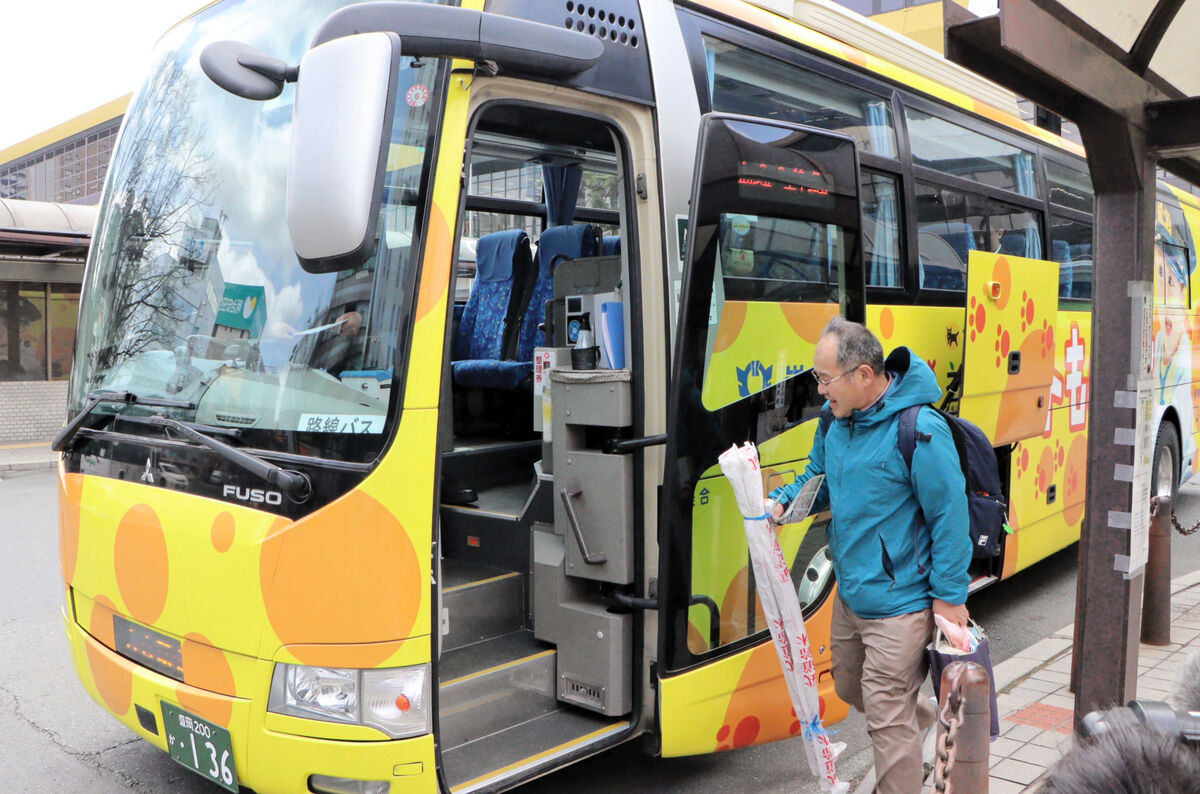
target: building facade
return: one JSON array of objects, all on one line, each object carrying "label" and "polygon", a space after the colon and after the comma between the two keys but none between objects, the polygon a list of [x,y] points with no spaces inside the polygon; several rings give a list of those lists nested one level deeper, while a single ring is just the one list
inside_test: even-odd
[{"label": "building facade", "polygon": [[96,217],[96,207],[9,199],[0,199],[0,444],[25,441],[45,441],[54,435],[65,422],[68,379],[71,365],[82,275]]}]

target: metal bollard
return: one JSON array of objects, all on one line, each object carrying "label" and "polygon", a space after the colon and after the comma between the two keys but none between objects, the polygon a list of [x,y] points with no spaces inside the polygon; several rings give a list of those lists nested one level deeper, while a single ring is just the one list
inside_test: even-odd
[{"label": "metal bollard", "polygon": [[938,738],[933,783],[935,791],[950,794],[987,794],[989,783],[990,721],[990,690],[988,674],[982,666],[974,662],[953,662],[942,671],[940,692]]},{"label": "metal bollard", "polygon": [[1141,642],[1162,647],[1170,644],[1170,619],[1171,547],[1170,524],[1172,505],[1169,497],[1156,497],[1151,500],[1151,516],[1148,545],[1148,556],[1144,578]]}]

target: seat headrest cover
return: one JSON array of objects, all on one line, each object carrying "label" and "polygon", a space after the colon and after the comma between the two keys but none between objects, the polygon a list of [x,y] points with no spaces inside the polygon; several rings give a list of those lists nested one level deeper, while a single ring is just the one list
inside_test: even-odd
[{"label": "seat headrest cover", "polygon": [[479,238],[476,247],[476,279],[482,282],[506,281],[512,279],[514,260],[529,261],[529,243],[527,235],[523,230],[509,230],[489,234]]},{"label": "seat headrest cover", "polygon": [[595,227],[590,224],[574,224],[567,226],[552,227],[544,231],[539,239],[539,262],[544,265],[554,266],[559,259],[563,257],[571,259],[595,256],[598,251],[598,241]]}]

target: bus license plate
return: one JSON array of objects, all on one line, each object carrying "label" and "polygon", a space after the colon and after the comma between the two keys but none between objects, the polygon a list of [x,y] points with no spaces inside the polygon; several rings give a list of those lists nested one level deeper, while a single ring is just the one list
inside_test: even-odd
[{"label": "bus license plate", "polygon": [[237,776],[232,749],[231,735],[229,731],[163,700],[161,705],[168,748],[172,759],[189,769],[232,792],[238,792]]}]

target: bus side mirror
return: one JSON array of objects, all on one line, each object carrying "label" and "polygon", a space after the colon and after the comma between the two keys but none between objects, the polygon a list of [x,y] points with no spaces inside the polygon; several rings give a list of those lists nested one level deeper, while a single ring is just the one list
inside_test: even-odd
[{"label": "bus side mirror", "polygon": [[301,61],[291,128],[291,144],[286,193],[286,219],[295,252],[304,270],[320,274],[358,267],[374,253],[384,175],[390,145],[401,40],[394,32],[374,32],[336,38],[309,50]]}]

